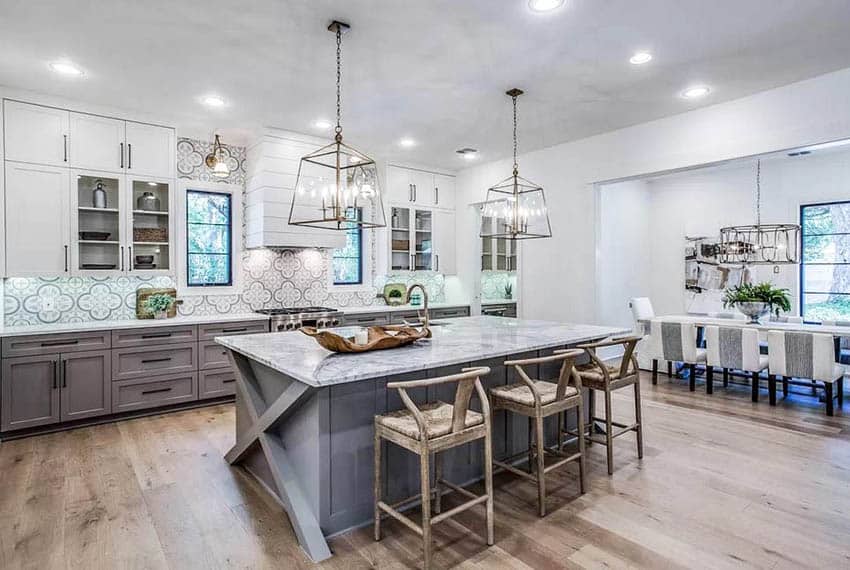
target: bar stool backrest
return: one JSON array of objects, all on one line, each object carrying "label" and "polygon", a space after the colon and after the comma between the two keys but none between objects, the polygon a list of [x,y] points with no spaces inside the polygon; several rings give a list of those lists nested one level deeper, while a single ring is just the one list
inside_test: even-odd
[{"label": "bar stool backrest", "polygon": [[726,368],[730,368],[747,371],[760,371],[759,363],[760,358],[759,333],[755,328],[707,326],[705,330],[707,357],[707,365]]},{"label": "bar stool backrest", "polygon": [[696,325],[689,323],[670,322],[654,319],[651,323],[650,334],[655,343],[659,343],[663,360],[677,362],[696,363],[696,342],[697,338]]},{"label": "bar stool backrest", "polygon": [[421,411],[407,393],[408,389],[433,386],[442,384],[457,383],[453,407],[452,428],[452,433],[460,432],[466,428],[466,417],[473,389],[477,392],[480,401],[485,422],[489,422],[490,413],[489,402],[480,380],[480,376],[485,376],[490,373],[490,368],[486,367],[465,368],[461,373],[442,377],[400,382],[391,382],[386,385],[386,389],[397,389],[400,397],[405,406],[412,414],[419,428],[422,439],[427,439],[427,432],[426,421]]},{"label": "bar stool backrest", "polygon": [[776,375],[809,379],[830,382],[834,380],[835,357],[833,335],[803,332],[776,331],[772,330],[768,332],[768,352],[770,373]]},{"label": "bar stool backrest", "polygon": [[[524,367],[539,365],[556,362],[562,362],[557,380],[556,402],[562,400],[566,397],[567,389],[571,380],[579,392],[582,388],[580,378],[576,372],[575,365],[576,359],[584,354],[584,350],[574,349],[562,350],[552,355],[518,360],[505,361],[505,366],[513,366],[523,383],[530,387],[532,392],[535,396],[535,402],[540,402],[536,394],[536,390],[533,385],[534,381],[525,371]],[[555,379],[538,379],[551,381]]]}]

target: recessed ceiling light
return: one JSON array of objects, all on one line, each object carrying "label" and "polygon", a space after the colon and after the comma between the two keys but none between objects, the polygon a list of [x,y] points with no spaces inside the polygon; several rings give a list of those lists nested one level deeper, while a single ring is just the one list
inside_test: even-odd
[{"label": "recessed ceiling light", "polygon": [[203,104],[209,107],[213,107],[217,108],[225,106],[226,102],[222,97],[215,95],[207,95],[202,98]]},{"label": "recessed ceiling light", "polygon": [[710,93],[709,87],[700,85],[690,87],[684,90],[681,95],[687,99],[695,99],[700,98]]},{"label": "recessed ceiling light", "polygon": [[475,160],[478,156],[478,151],[475,149],[466,147],[468,148],[463,148],[456,151],[456,153],[466,160]]},{"label": "recessed ceiling light", "polygon": [[652,60],[653,57],[651,53],[643,51],[639,52],[636,52],[629,60],[631,64],[637,65],[641,65],[647,63]]},{"label": "recessed ceiling light", "polygon": [[409,138],[406,137],[399,140],[399,145],[403,147],[408,148],[412,147],[416,145],[416,143],[413,139]]},{"label": "recessed ceiling light", "polygon": [[50,68],[55,72],[63,75],[72,76],[81,76],[85,73],[81,69],[71,62],[65,61],[57,61],[49,64]]},{"label": "recessed ceiling light", "polygon": [[532,11],[540,13],[547,12],[554,10],[560,7],[564,4],[564,0],[529,0],[529,7]]},{"label": "recessed ceiling light", "polygon": [[313,124],[314,127],[321,130],[326,130],[330,129],[333,125],[330,121],[322,119],[318,119],[320,120],[316,120]]}]

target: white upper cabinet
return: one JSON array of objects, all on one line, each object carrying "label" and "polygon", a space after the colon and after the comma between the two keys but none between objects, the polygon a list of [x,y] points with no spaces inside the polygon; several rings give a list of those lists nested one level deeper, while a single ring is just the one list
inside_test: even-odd
[{"label": "white upper cabinet", "polygon": [[57,166],[67,166],[69,153],[69,112],[65,110],[7,100],[4,100],[4,141],[5,160]]},{"label": "white upper cabinet", "polygon": [[111,172],[121,172],[125,165],[125,121],[101,116],[71,112],[70,117],[71,147],[70,152],[70,164],[73,168]]},{"label": "white upper cabinet", "polygon": [[456,202],[455,197],[455,177],[439,174],[434,174],[434,205],[439,208],[454,210]]},{"label": "white upper cabinet", "polygon": [[413,203],[419,206],[434,206],[434,173],[410,169],[410,179],[413,189]]},{"label": "white upper cabinet", "polygon": [[170,178],[174,176],[176,158],[176,145],[174,129],[170,128],[128,121],[126,125],[126,156],[125,165],[129,174],[157,177]]},{"label": "white upper cabinet", "polygon": [[434,212],[433,242],[434,258],[434,271],[448,275],[453,275],[457,273],[456,254],[456,217],[454,212],[442,211],[438,210]]},{"label": "white upper cabinet", "polygon": [[386,198],[387,202],[398,204],[407,204],[412,202],[413,196],[412,185],[410,179],[410,170],[394,166],[388,166]]},{"label": "white upper cabinet", "polygon": [[5,167],[6,245],[6,273],[8,277],[25,276],[48,276],[67,275],[70,269],[68,197],[69,181],[69,168],[17,163],[6,161]]}]

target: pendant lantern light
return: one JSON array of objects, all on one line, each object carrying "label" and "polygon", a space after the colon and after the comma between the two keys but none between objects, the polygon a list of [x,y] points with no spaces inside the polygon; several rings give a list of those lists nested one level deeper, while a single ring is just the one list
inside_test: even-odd
[{"label": "pendant lantern light", "polygon": [[718,259],[721,263],[734,264],[761,264],[765,265],[798,264],[800,260],[799,242],[801,226],[794,224],[762,224],[760,213],[761,189],[761,161],[758,160],[756,172],[756,225],[733,226],[721,228]]},{"label": "pendant lantern light", "polygon": [[523,94],[522,90],[514,88],[505,93],[511,97],[513,106],[513,172],[510,176],[488,189],[486,202],[482,206],[482,218],[480,238],[499,238],[513,240],[548,238],[552,236],[543,187],[519,176],[517,157],[517,97]]},{"label": "pendant lantern light", "polygon": [[227,164],[225,155],[218,135],[216,133],[212,152],[205,157],[205,164],[211,169],[213,177],[222,178],[227,178],[230,174],[230,169]]},{"label": "pendant lantern light", "polygon": [[289,224],[335,230],[347,230],[353,227],[374,228],[386,226],[378,175],[378,169],[374,159],[343,143],[341,120],[341,46],[342,34],[349,29],[349,24],[333,21],[327,29],[336,35],[336,92],[337,110],[334,142],[316,150],[301,158],[290,210]]}]

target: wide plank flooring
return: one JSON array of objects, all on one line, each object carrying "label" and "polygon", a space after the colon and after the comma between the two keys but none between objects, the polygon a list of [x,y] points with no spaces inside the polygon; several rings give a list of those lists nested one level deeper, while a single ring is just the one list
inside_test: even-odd
[{"label": "wide plank flooring", "polygon": [[[483,539],[483,513],[475,509],[434,528],[436,567],[479,568],[850,568],[850,404],[829,419],[814,398],[796,394],[776,407],[750,403],[748,387],[716,388],[714,396],[689,392],[683,381],[661,378],[657,387],[643,380],[646,457],[638,461],[632,435],[617,439],[614,477],[606,476],[604,446],[589,447],[590,492],[579,496],[574,466],[549,475],[548,517],[536,517],[536,488],[527,482],[506,474],[496,476],[496,545],[488,549]],[[421,560],[419,539],[396,522],[386,522],[384,540],[375,544],[369,527],[331,540],[336,557],[318,566],[311,564],[299,548],[283,510],[238,469],[230,468],[221,458],[233,443],[233,405],[212,407],[0,443],[0,569],[117,569],[318,568],[340,569],[417,567]],[[633,417],[630,399],[624,394],[615,396],[615,416],[627,420]]]}]

